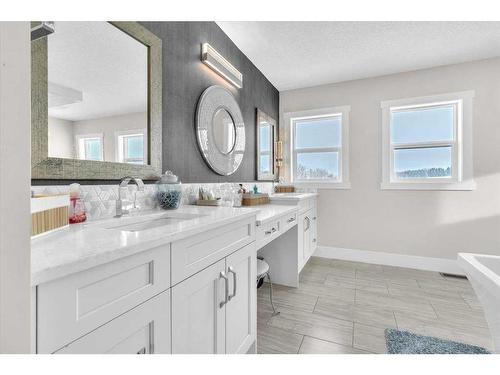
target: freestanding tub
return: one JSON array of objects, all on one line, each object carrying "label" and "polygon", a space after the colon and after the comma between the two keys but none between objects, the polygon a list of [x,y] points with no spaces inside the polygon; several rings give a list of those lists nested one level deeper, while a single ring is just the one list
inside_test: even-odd
[{"label": "freestanding tub", "polygon": [[458,253],[458,262],[465,272],[483,307],[487,323],[488,323],[493,340],[496,353],[500,353],[500,256],[494,256],[477,254],[463,253]]}]

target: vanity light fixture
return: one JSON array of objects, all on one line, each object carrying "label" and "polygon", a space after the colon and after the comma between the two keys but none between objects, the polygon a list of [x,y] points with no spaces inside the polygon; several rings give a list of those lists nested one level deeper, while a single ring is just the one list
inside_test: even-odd
[{"label": "vanity light fixture", "polygon": [[243,75],[218,52],[208,43],[202,43],[201,61],[237,87],[242,89],[243,79]]}]

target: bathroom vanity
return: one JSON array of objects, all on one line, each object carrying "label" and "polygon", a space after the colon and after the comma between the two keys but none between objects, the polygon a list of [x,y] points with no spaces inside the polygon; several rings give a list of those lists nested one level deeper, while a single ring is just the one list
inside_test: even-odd
[{"label": "bathroom vanity", "polygon": [[76,225],[32,240],[33,330],[34,353],[239,353],[254,353],[256,349],[256,267],[257,249],[270,265],[273,281],[279,284],[298,286],[299,273],[313,251],[316,238],[315,226],[316,194],[272,197],[272,204],[251,208],[209,207],[183,206],[175,211],[155,211]]},{"label": "bathroom vanity", "polygon": [[86,225],[78,225],[33,241],[32,281],[34,289],[35,329],[33,333],[37,353],[243,353],[255,352],[256,326],[256,258],[255,237],[256,209],[184,207],[174,212],[163,212],[133,217],[106,220]]}]

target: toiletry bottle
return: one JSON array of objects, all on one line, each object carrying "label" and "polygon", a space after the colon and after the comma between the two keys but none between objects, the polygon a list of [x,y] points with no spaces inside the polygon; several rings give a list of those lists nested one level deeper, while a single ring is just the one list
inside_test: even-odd
[{"label": "toiletry bottle", "polygon": [[70,189],[70,196],[69,219],[69,223],[72,224],[85,222],[87,220],[85,206],[83,201],[80,197],[80,186],[78,183],[70,184],[69,191]]},{"label": "toiletry bottle", "polygon": [[253,188],[253,192],[254,194],[258,194],[258,188],[256,184],[255,184]]}]

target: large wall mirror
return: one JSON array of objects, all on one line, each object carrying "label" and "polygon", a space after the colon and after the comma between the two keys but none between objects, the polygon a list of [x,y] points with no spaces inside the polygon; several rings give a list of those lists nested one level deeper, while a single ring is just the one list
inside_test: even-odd
[{"label": "large wall mirror", "polygon": [[32,178],[51,179],[116,179],[129,175],[145,178],[153,178],[161,174],[161,40],[136,22],[56,22],[53,33],[32,41]]},{"label": "large wall mirror", "polygon": [[257,180],[262,180],[266,181],[275,180],[277,177],[276,154],[275,146],[277,139],[277,127],[276,120],[257,108],[256,121],[257,147],[256,157],[257,173]]}]

